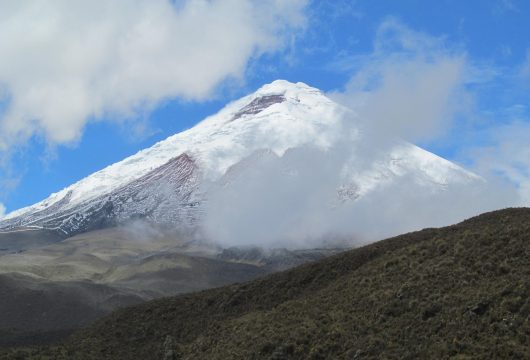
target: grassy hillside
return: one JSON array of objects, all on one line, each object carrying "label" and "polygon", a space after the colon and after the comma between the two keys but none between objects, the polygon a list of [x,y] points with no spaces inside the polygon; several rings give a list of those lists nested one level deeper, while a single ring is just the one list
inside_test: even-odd
[{"label": "grassy hillside", "polygon": [[[251,282],[170,298],[160,299],[117,311],[77,334],[62,348],[32,350],[25,353],[26,358],[43,358],[46,353],[54,353],[54,358],[65,359],[389,359],[393,358],[516,359],[530,359],[530,209],[509,209],[481,215],[457,225],[439,229],[428,229],[396,237]],[[14,351],[3,358],[16,358]]]}]

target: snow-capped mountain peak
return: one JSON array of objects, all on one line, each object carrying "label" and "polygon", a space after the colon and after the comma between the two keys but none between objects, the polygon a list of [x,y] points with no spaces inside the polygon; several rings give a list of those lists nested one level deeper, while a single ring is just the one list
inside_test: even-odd
[{"label": "snow-capped mountain peak", "polygon": [[[217,182],[226,174],[227,170],[258,151],[265,149],[281,157],[287,150],[309,146],[325,151],[340,144],[352,144],[345,147],[344,163],[337,177],[338,186],[344,194],[349,192],[343,188],[350,186],[356,189],[354,198],[368,193],[374,188],[395,178],[414,171],[420,180],[443,185],[453,181],[476,181],[476,177],[453,164],[406,142],[396,141],[384,156],[369,166],[357,166],[362,156],[357,149],[360,142],[369,143],[358,124],[354,113],[331,100],[320,91],[303,83],[293,83],[283,80],[277,80],[262,87],[252,94],[230,103],[217,113],[205,119],[192,128],[172,136],[121,161],[107,167],[50,196],[39,203],[10,213],[0,223],[0,228],[10,228],[18,226],[37,226],[60,229],[67,233],[83,231],[97,214],[97,219],[110,218],[105,224],[113,224],[117,221],[125,221],[130,217],[148,217],[156,221],[163,217],[165,221],[181,221],[183,217],[194,218],[193,212],[199,213],[200,204],[207,192],[204,185]],[[153,201],[164,187],[173,195],[167,197],[175,203],[168,203],[167,199]],[[177,158],[182,160],[164,171],[162,176],[155,175],[169,162]],[[176,176],[170,171],[183,172],[181,176]],[[170,215],[162,215],[161,206],[165,213]],[[181,183],[174,183],[176,178]]]}]

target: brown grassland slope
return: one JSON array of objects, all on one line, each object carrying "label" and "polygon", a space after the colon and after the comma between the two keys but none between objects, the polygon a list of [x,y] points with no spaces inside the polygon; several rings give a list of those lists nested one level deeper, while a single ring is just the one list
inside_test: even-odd
[{"label": "brown grassland slope", "polygon": [[456,225],[438,229],[426,229],[385,240],[287,271],[242,284],[152,301],[117,311],[76,334],[62,347],[7,351],[3,358],[66,359],[405,359],[492,359],[530,359],[530,209],[520,208],[487,213]]}]

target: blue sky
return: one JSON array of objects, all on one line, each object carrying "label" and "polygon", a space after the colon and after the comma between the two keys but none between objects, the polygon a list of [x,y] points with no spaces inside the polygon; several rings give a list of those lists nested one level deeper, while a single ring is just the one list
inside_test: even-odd
[{"label": "blue sky", "polygon": [[[38,1],[22,3],[0,0],[0,51],[0,202],[10,211],[36,202],[91,173],[189,127],[218,110],[226,103],[278,78],[303,82],[320,89],[354,107],[367,99],[388,105],[388,112],[397,116],[381,122],[381,128],[407,138],[440,155],[487,176],[492,175],[508,181],[526,194],[530,193],[530,1],[522,0],[402,0],[261,2],[243,1],[117,1],[111,6],[58,1],[50,8]],[[407,110],[391,108],[394,103],[408,101]],[[378,117],[368,105],[359,113]],[[410,86],[406,79],[415,79],[419,86]],[[416,108],[416,101],[427,104],[425,109]],[[116,54],[115,43],[125,50]],[[133,69],[146,74],[137,78]],[[406,98],[396,88],[411,94]],[[133,35],[140,40],[127,43]]]}]

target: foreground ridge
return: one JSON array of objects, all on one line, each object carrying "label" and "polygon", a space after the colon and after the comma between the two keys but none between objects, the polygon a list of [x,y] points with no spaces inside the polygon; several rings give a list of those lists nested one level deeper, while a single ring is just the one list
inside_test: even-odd
[{"label": "foreground ridge", "polygon": [[120,310],[78,333],[65,346],[44,350],[15,350],[3,358],[9,358],[18,352],[30,358],[49,353],[59,359],[160,359],[167,355],[175,359],[340,359],[423,358],[471,358],[528,359],[530,354],[530,208],[517,208],[487,213],[452,226],[438,229],[426,229],[392,238],[334,256],[321,261],[246,283],[176,297],[157,300]]}]

